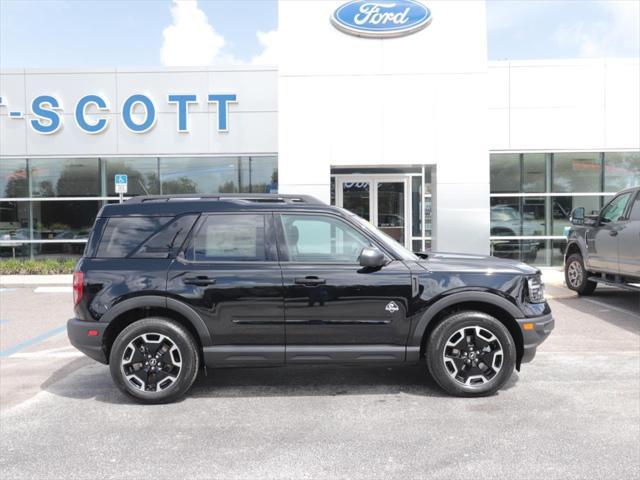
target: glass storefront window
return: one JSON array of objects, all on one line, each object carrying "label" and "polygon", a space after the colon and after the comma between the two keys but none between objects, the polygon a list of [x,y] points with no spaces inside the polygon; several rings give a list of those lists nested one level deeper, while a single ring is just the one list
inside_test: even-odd
[{"label": "glass storefront window", "polygon": [[219,157],[217,158],[160,158],[160,167],[161,189],[163,194],[188,194],[195,193],[202,194],[239,193],[239,157]]},{"label": "glass storefront window", "polygon": [[85,197],[100,196],[100,177],[99,162],[98,158],[88,159],[59,159],[50,158],[46,159],[30,159],[30,168],[31,182],[33,197]]},{"label": "glass storefront window", "polygon": [[565,235],[565,227],[570,226],[569,218],[572,210],[578,207],[584,207],[587,214],[596,213],[601,209],[602,196],[558,196],[554,197],[550,197],[552,216],[552,235],[557,236]]},{"label": "glass storefront window", "polygon": [[[46,240],[55,240],[61,242],[65,240],[86,240],[89,234],[101,205],[101,201],[85,200],[81,201],[36,201],[32,202],[34,238]],[[85,245],[81,243],[74,244],[52,243],[42,245],[42,253],[73,253],[75,249],[81,253]]]},{"label": "glass storefront window", "polygon": [[30,255],[30,244],[20,242],[23,240],[37,239],[37,236],[33,236],[29,229],[29,202],[20,202],[4,201],[0,203],[0,257],[22,257]]},{"label": "glass storefront window", "polygon": [[602,169],[600,153],[559,153],[553,155],[553,192],[566,193],[601,192],[601,177]]},{"label": "glass storefront window", "polygon": [[242,193],[278,193],[277,163],[277,157],[241,157],[240,189]]},{"label": "glass storefront window", "polygon": [[159,182],[158,163],[158,158],[111,158],[102,160],[104,163],[106,191],[108,196],[116,196],[114,181],[115,174],[128,174],[128,189],[127,196],[147,195],[160,194]]},{"label": "glass storefront window", "polygon": [[412,213],[412,236],[417,237],[422,237],[422,210],[421,205],[422,191],[421,184],[422,180],[421,177],[415,176],[411,178],[411,191]]},{"label": "glass storefront window", "polygon": [[523,182],[522,191],[526,193],[544,193],[546,190],[546,161],[548,154],[540,153],[527,153],[523,155]]},{"label": "glass storefront window", "polygon": [[617,192],[632,187],[640,185],[640,152],[625,152],[621,153],[604,153],[605,180],[604,191],[609,192]]},{"label": "glass storefront window", "polygon": [[515,193],[520,192],[521,169],[520,168],[520,154],[492,154],[490,158],[490,184],[492,193]]},{"label": "glass storefront window", "polygon": [[519,197],[493,197],[491,200],[490,217],[491,225],[490,236],[521,236],[522,223],[521,219]]},{"label": "glass storefront window", "polygon": [[524,197],[521,199],[522,205],[522,236],[542,236],[546,235],[546,201],[545,197]]},{"label": "glass storefront window", "polygon": [[28,180],[26,163],[26,159],[2,159],[0,162],[0,197],[10,198],[23,197],[28,197]]}]

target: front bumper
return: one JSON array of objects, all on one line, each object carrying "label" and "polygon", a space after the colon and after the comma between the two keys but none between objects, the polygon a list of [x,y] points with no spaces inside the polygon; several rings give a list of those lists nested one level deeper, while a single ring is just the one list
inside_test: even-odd
[{"label": "front bumper", "polygon": [[[537,347],[545,341],[555,326],[555,321],[551,313],[542,316],[531,318],[517,319],[523,338],[523,354],[519,363],[526,363],[532,361],[535,356]],[[525,328],[525,324],[532,324],[534,328]]]},{"label": "front bumper", "polygon": [[[70,343],[84,354],[97,361],[104,364],[108,363],[106,355],[103,346],[103,336],[108,324],[97,322],[90,322],[84,321],[74,318],[68,320],[67,325],[67,332]],[[97,331],[97,335],[89,335],[88,331]]]}]

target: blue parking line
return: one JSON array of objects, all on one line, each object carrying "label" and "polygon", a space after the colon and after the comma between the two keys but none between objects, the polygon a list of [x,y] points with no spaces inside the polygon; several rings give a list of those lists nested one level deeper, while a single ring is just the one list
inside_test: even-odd
[{"label": "blue parking line", "polygon": [[43,333],[11,347],[7,348],[6,350],[0,351],[0,357],[7,357],[22,350],[40,343],[51,337],[63,332],[66,330],[66,325],[63,325],[56,328],[47,331]]}]

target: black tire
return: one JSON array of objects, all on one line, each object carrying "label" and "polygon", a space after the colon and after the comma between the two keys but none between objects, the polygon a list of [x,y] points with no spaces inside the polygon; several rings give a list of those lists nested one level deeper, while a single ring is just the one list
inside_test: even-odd
[{"label": "black tire", "polygon": [[578,293],[578,295],[589,295],[593,293],[597,286],[598,283],[588,280],[589,272],[585,269],[583,257],[580,253],[574,253],[567,258],[565,265],[565,282],[568,288]]},{"label": "black tire", "polygon": [[[479,311],[464,311],[449,315],[441,321],[431,333],[427,340],[426,351],[427,367],[432,376],[441,388],[450,394],[458,396],[471,397],[492,395],[503,386],[511,376],[515,367],[516,351],[514,340],[506,327],[494,317]],[[453,347],[446,345],[451,339],[455,340],[458,334],[463,336]],[[467,344],[468,339],[472,337],[470,332],[474,332],[475,340]],[[482,362],[492,363],[491,368]],[[455,356],[455,351],[458,346],[459,354]],[[470,345],[475,348],[467,350]],[[477,350],[483,353],[478,356]],[[448,356],[445,360],[445,352]]]},{"label": "black tire", "polygon": [[[126,327],[115,340],[110,353],[110,370],[113,380],[120,390],[141,403],[155,404],[172,402],[186,393],[194,382],[198,374],[200,361],[198,347],[193,337],[183,326],[165,318],[145,318]],[[154,366],[143,366],[149,361]],[[125,373],[125,367],[132,376]]]}]

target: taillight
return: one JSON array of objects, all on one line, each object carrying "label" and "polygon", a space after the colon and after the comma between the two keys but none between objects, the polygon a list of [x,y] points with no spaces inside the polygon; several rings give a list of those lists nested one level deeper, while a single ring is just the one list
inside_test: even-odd
[{"label": "taillight", "polygon": [[83,281],[84,279],[83,272],[74,272],[73,277],[73,295],[74,305],[78,305],[81,300],[83,296]]}]

